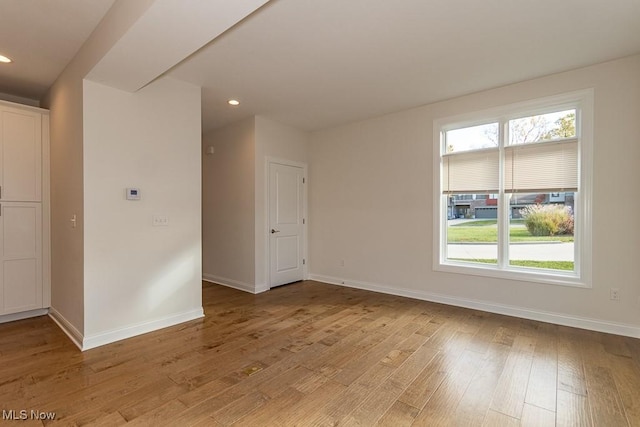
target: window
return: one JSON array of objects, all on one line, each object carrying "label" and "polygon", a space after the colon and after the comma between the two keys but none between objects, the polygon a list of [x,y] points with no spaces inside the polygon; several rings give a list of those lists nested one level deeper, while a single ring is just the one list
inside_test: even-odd
[{"label": "window", "polygon": [[590,215],[592,131],[592,91],[583,91],[462,116],[438,120],[434,124],[434,162],[435,217],[434,268],[438,270],[550,283],[590,286],[590,262],[591,258]]}]

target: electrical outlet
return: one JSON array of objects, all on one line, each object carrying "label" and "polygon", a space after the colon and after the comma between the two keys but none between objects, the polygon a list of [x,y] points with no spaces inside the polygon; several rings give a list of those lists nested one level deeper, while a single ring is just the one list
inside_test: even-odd
[{"label": "electrical outlet", "polygon": [[619,301],[620,299],[620,292],[618,288],[611,288],[610,291],[610,299],[615,301]]},{"label": "electrical outlet", "polygon": [[164,215],[153,215],[152,224],[154,226],[168,226],[169,224],[169,217]]}]

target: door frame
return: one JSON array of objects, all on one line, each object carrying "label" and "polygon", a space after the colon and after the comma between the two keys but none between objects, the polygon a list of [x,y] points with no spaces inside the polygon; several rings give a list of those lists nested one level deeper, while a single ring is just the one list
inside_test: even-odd
[{"label": "door frame", "polygon": [[264,243],[265,274],[267,289],[271,289],[271,262],[270,239],[270,232],[269,225],[271,224],[270,211],[271,194],[270,193],[270,170],[271,164],[276,164],[301,168],[305,182],[302,187],[303,197],[303,210],[302,215],[305,220],[302,229],[302,253],[305,263],[303,266],[303,281],[308,279],[310,262],[308,254],[308,226],[309,222],[308,209],[308,167],[307,163],[300,162],[279,158],[267,156],[265,160],[265,193],[266,197],[264,205],[265,220],[264,227],[265,245]]}]

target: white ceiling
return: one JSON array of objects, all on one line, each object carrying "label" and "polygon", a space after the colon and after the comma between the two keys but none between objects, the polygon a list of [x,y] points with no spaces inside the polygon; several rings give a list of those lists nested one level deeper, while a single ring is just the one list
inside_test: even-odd
[{"label": "white ceiling", "polygon": [[[640,52],[640,0],[273,0],[168,72],[171,76],[203,86],[203,129],[206,131],[257,113],[301,129],[315,130],[549,74],[576,68]],[[15,63],[0,67],[0,92],[35,99],[40,98],[73,56],[112,4],[114,0],[0,0],[0,52],[13,57]],[[230,107],[225,103],[230,97],[242,101],[239,107]]]},{"label": "white ceiling", "polygon": [[265,4],[269,0],[211,0],[190,2],[186,8],[184,0],[163,0],[153,2],[127,31],[118,40],[93,68],[86,77],[90,80],[131,92],[137,91],[192,54]]},{"label": "white ceiling", "polygon": [[[251,114],[260,114],[301,129],[314,130],[399,110],[640,52],[640,0],[289,0],[272,0],[267,5],[171,71],[171,75],[203,86],[203,126],[205,131]],[[243,103],[234,109],[224,103],[232,96]]]},{"label": "white ceiling", "polygon": [[112,5],[115,0],[0,0],[0,53],[10,57],[14,62],[6,65],[0,64],[0,92],[31,99],[40,99],[73,57]]}]

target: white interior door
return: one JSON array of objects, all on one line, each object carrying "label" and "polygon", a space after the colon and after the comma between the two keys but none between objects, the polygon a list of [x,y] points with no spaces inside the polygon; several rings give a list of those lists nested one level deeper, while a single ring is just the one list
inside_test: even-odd
[{"label": "white interior door", "polygon": [[304,170],[300,167],[270,163],[269,168],[269,214],[270,286],[272,287],[298,281],[304,279],[304,268],[303,251],[304,245],[303,214]]}]

